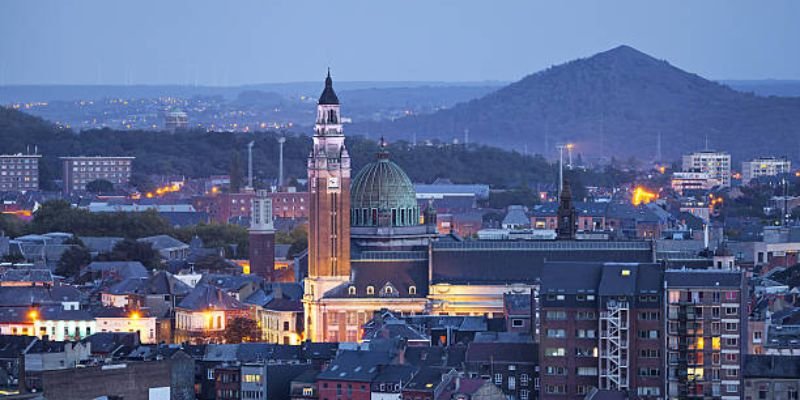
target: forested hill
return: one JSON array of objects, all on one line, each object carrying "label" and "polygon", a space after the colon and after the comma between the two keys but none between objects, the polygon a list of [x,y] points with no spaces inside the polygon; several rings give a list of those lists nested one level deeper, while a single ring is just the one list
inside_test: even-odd
[{"label": "forested hill", "polygon": [[[276,132],[239,133],[194,131],[174,133],[147,131],[117,131],[108,129],[85,131],[78,134],[70,130],[59,129],[44,121],[15,110],[0,107],[0,154],[19,153],[36,145],[43,156],[39,171],[44,186],[60,177],[61,169],[58,157],[72,155],[135,155],[134,173],[138,175],[171,174],[198,177],[230,173],[232,161],[238,158],[240,171],[245,171],[247,142],[254,141],[254,171],[257,178],[275,179],[278,168],[278,146]],[[553,167],[542,158],[485,146],[412,146],[407,143],[390,143],[391,158],[401,166],[415,182],[430,182],[439,177],[446,177],[456,182],[479,182],[490,183],[496,187],[512,187],[540,182],[555,182]],[[289,134],[285,146],[285,164],[287,177],[305,178],[307,157],[311,147],[311,137]],[[355,171],[376,158],[377,143],[360,136],[348,135],[347,143]]]},{"label": "forested hill", "polygon": [[655,158],[659,133],[664,158],[675,160],[684,152],[703,149],[707,137],[710,147],[731,152],[736,159],[761,155],[786,155],[796,159],[800,157],[800,98],[763,97],[738,91],[687,72],[627,46],[621,46],[588,58],[573,61],[530,75],[491,94],[432,114],[405,117],[394,121],[356,124],[351,131],[375,134],[379,132],[391,138],[462,138],[466,129],[471,141],[512,148],[527,146],[529,150],[552,155],[557,142],[575,142],[579,152],[585,155],[624,158],[632,156],[645,160]]}]

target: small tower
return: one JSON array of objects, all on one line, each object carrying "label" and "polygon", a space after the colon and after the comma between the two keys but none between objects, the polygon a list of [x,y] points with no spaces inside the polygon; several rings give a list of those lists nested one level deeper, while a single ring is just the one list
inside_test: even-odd
[{"label": "small tower", "polygon": [[575,210],[572,201],[571,191],[569,183],[566,179],[563,182],[563,187],[560,196],[560,200],[557,215],[558,220],[557,229],[557,240],[574,240],[576,235],[576,221]]},{"label": "small tower", "polygon": [[266,190],[259,190],[256,195],[252,200],[251,217],[249,233],[249,249],[250,273],[264,278],[269,282],[274,281],[275,235],[272,212],[272,201],[267,195]]},{"label": "small tower", "polygon": [[733,255],[727,247],[727,244],[724,240],[717,248],[714,253],[712,258],[713,262],[713,269],[730,270],[736,269],[735,264],[735,259]]},{"label": "small tower", "polygon": [[437,212],[433,204],[433,200],[429,199],[428,203],[423,215],[424,221],[426,228],[426,233],[436,234],[438,233],[437,216]]}]

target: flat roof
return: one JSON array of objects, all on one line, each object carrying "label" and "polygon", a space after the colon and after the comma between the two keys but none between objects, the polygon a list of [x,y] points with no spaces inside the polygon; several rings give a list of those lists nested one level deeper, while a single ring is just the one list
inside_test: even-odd
[{"label": "flat roof", "polygon": [[58,157],[63,160],[82,159],[134,159],[137,157],[131,156],[66,156],[62,157]]}]

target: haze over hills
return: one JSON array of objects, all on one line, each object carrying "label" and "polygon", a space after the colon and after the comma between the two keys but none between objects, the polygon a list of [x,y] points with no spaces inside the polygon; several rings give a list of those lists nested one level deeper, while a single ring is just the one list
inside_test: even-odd
[{"label": "haze over hills", "polygon": [[738,159],[761,155],[786,155],[796,159],[800,156],[800,98],[763,97],[734,90],[726,86],[689,73],[628,46],[621,46],[585,59],[575,60],[531,75],[483,97],[428,115],[414,115],[387,122],[369,122],[354,124],[348,132],[385,134],[391,138],[415,138],[462,139],[467,129],[471,141],[553,155],[558,142],[576,142],[578,153],[591,157],[635,157],[643,161],[656,158],[658,137],[661,137],[662,160],[675,160],[684,152],[703,149],[707,142],[710,148],[729,151]]}]

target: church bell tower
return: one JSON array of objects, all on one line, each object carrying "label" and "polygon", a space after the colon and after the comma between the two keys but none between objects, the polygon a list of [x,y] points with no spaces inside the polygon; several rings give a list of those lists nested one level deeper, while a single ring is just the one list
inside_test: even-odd
[{"label": "church bell tower", "polygon": [[306,319],[306,338],[315,341],[322,341],[322,318],[318,304],[325,292],[349,280],[350,274],[350,158],[344,143],[345,139],[341,121],[339,100],[334,91],[329,70],[324,89],[318,102],[313,145],[307,164],[309,190],[308,277],[305,281],[304,304]]}]

